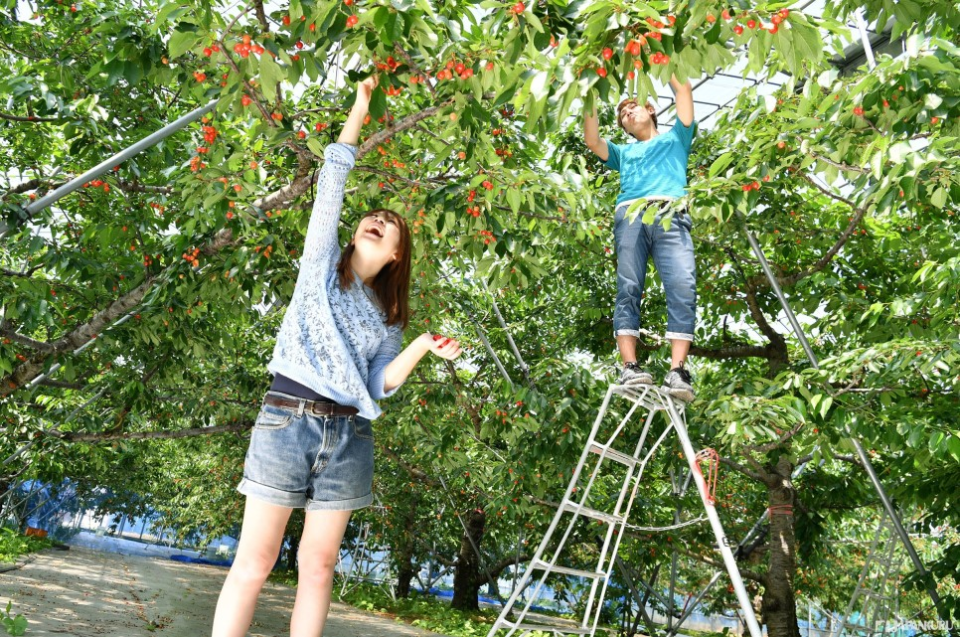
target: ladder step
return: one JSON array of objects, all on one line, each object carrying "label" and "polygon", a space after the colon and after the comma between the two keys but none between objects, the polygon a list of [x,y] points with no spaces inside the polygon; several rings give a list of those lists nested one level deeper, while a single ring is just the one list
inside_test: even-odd
[{"label": "ladder step", "polygon": [[572,634],[579,635],[594,635],[593,629],[576,626],[571,626],[567,627],[563,626],[522,623],[515,624],[504,620],[503,624],[512,628],[529,631],[534,630],[549,633],[556,635],[568,635]]},{"label": "ladder step", "polygon": [[602,578],[607,575],[601,572],[570,568],[556,565],[552,566],[541,560],[537,560],[531,563],[531,567],[534,568],[547,571],[551,573],[557,573],[593,579]]},{"label": "ladder step", "polygon": [[562,506],[564,510],[612,524],[619,524],[625,521],[623,517],[605,513],[583,506],[577,503],[565,500]]},{"label": "ladder step", "polygon": [[635,458],[626,454],[612,449],[607,446],[593,441],[590,445],[590,451],[599,455],[603,455],[604,457],[618,462],[627,466],[632,467],[636,465],[637,461]]}]

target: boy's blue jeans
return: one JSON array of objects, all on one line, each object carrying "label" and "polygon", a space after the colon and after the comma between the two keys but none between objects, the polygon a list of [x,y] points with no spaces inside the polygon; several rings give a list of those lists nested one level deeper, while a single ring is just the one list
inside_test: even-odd
[{"label": "boy's blue jeans", "polygon": [[685,211],[674,215],[669,231],[665,231],[661,223],[662,213],[658,213],[652,224],[642,224],[642,214],[631,221],[625,217],[629,202],[616,207],[614,233],[617,258],[617,294],[614,313],[614,336],[627,335],[639,337],[641,299],[644,291],[648,260],[651,256],[663,282],[666,297],[668,320],[665,338],[692,341],[695,329],[696,311],[696,270],[691,232],[692,224],[689,214]]}]

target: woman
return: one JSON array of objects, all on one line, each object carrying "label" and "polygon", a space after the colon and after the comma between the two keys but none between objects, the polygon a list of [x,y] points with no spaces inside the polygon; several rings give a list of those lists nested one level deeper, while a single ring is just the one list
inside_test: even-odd
[{"label": "woman", "polygon": [[371,77],[359,84],[356,100],[337,142],[326,149],[296,287],[279,332],[273,357],[267,368],[275,375],[255,424],[238,490],[248,496],[237,555],[220,594],[213,626],[214,637],[246,636],[261,587],[277,560],[287,520],[293,508],[307,509],[298,554],[298,587],[290,631],[291,637],[321,636],[330,604],[334,568],[351,511],[371,504],[374,451],[371,423],[381,412],[375,401],[393,394],[428,351],[450,361],[462,353],[458,341],[422,334],[401,352],[402,330],[407,325],[410,270],[410,233],[403,219],[391,211],[378,209],[364,215],[347,246],[339,251],[337,232],[347,176],[355,161],[357,141],[377,80]]}]

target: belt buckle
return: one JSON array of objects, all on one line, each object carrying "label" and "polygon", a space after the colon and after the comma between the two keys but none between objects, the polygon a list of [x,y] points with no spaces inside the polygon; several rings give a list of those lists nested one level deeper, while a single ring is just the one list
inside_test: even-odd
[{"label": "belt buckle", "polygon": [[311,407],[311,412],[316,415],[327,416],[332,415],[332,411],[333,405],[329,403],[325,402],[318,401],[314,401]]}]

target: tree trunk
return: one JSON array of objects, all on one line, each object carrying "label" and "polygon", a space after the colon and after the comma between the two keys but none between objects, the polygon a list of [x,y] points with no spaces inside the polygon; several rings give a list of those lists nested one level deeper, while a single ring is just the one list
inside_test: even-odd
[{"label": "tree trunk", "polygon": [[401,537],[394,547],[392,552],[397,568],[397,582],[395,591],[398,598],[408,598],[411,590],[411,581],[416,572],[413,564],[414,544],[416,529],[416,520],[419,501],[419,495],[415,493],[407,508],[403,520],[404,525]]},{"label": "tree trunk", "polygon": [[10,488],[10,484],[4,480],[0,480],[0,523],[5,519],[5,512],[6,506],[8,499],[8,492]]},{"label": "tree trunk", "polygon": [[479,609],[478,596],[481,583],[483,579],[480,574],[480,561],[474,546],[479,549],[485,528],[485,513],[480,509],[472,509],[466,513],[465,518],[466,530],[462,536],[460,549],[455,569],[453,598],[450,607],[459,610],[474,611]]},{"label": "tree trunk", "polygon": [[769,559],[766,581],[762,598],[762,619],[767,628],[768,637],[800,637],[797,618],[794,579],[796,571],[796,542],[792,509],[795,499],[795,490],[791,479],[792,465],[784,454],[775,467],[769,467],[770,480],[767,484],[770,509],[770,530],[768,539]]}]

